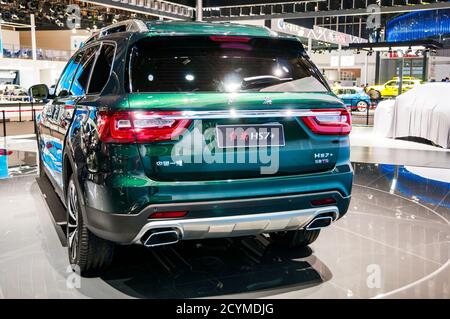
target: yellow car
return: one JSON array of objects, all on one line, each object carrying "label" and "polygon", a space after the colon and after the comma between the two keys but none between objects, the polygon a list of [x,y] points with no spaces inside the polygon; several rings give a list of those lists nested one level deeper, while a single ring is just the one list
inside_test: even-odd
[{"label": "yellow car", "polygon": [[[398,92],[399,77],[394,77],[393,79],[388,81],[382,85],[368,86],[366,89],[367,94],[373,99],[379,99],[383,97],[391,97],[399,95]],[[402,89],[402,93],[407,91],[417,85],[421,84],[422,82],[421,80],[413,77],[403,77]]]}]

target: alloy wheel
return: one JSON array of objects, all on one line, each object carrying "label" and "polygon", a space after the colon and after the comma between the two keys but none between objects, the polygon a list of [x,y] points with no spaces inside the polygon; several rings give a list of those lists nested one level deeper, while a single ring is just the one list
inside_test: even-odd
[{"label": "alloy wheel", "polygon": [[359,101],[357,104],[357,107],[358,111],[362,112],[365,111],[368,106],[367,102],[363,101]]},{"label": "alloy wheel", "polygon": [[73,181],[70,181],[68,189],[67,218],[67,240],[69,255],[71,262],[75,262],[77,257],[78,247],[78,214],[79,210],[78,209],[78,201],[76,189]]}]

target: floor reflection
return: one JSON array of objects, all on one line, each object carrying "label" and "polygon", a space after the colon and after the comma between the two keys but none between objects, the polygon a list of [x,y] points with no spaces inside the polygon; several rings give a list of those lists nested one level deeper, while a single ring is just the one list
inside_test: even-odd
[{"label": "floor reflection", "polygon": [[239,293],[243,299],[247,293],[251,298],[269,296],[277,292],[295,291],[322,284],[332,278],[330,270],[313,255],[310,247],[294,251],[281,249],[272,245],[269,240],[262,236],[258,237],[185,242],[176,246],[154,249],[147,249],[143,247],[121,247],[113,266],[102,278],[108,284],[126,294],[136,297],[159,298],[195,298],[232,295]]},{"label": "floor reflection", "polygon": [[37,153],[32,151],[11,150],[2,148],[0,148],[0,178],[3,179],[11,177],[26,175],[33,175],[37,174]]},{"label": "floor reflection", "polygon": [[[137,297],[160,298],[201,298],[205,297],[248,298],[265,297],[288,298],[371,298],[375,297],[422,298],[450,298],[450,210],[447,205],[450,199],[446,184],[434,183],[435,179],[417,180],[410,173],[426,178],[420,171],[380,165],[354,163],[355,179],[349,211],[341,220],[321,232],[319,238],[308,248],[301,250],[283,250],[272,245],[268,239],[263,237],[184,242],[178,245],[152,250],[137,246],[119,246],[112,267],[100,277],[83,278],[80,289],[68,289],[66,284],[68,262],[66,249],[58,240],[65,212],[50,185],[37,184],[34,176],[0,180],[0,196],[5,214],[0,214],[0,267],[0,286],[6,298],[84,298],[120,298]],[[446,172],[440,171],[438,177]]]},{"label": "floor reflection", "polygon": [[435,169],[429,168],[411,167],[398,165],[355,163],[353,165],[355,173],[354,183],[357,185],[367,186],[403,196],[413,201],[434,209],[440,212],[444,212],[450,209],[450,183],[447,181],[450,180],[450,169]]}]

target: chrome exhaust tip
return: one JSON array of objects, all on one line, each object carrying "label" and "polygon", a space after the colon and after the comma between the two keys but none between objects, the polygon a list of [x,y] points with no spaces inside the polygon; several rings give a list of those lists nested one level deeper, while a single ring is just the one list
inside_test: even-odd
[{"label": "chrome exhaust tip", "polygon": [[308,230],[315,230],[323,228],[329,226],[333,222],[333,218],[330,216],[319,216],[315,218],[305,227],[307,231]]},{"label": "chrome exhaust tip", "polygon": [[156,229],[150,230],[144,234],[144,236],[140,239],[144,246],[149,247],[154,247],[173,244],[177,243],[181,238],[179,230],[175,229],[165,229]]}]

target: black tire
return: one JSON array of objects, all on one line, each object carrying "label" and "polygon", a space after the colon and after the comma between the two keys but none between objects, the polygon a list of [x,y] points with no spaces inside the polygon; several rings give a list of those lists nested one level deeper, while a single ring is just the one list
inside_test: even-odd
[{"label": "black tire", "polygon": [[82,276],[96,275],[106,269],[112,263],[114,248],[114,243],[108,241],[100,238],[93,234],[86,226],[83,220],[80,204],[78,192],[72,175],[67,186],[67,194],[66,198],[67,204],[67,243],[69,259],[71,266],[74,271],[79,271]]},{"label": "black tire", "polygon": [[42,161],[40,152],[38,150],[39,164],[39,178],[44,178],[46,175],[43,165],[43,161]]},{"label": "black tire", "polygon": [[300,229],[300,230],[272,233],[269,235],[275,244],[284,247],[291,248],[295,248],[304,247],[309,245],[315,241],[318,237],[320,233],[320,229],[314,230],[310,230]]}]

